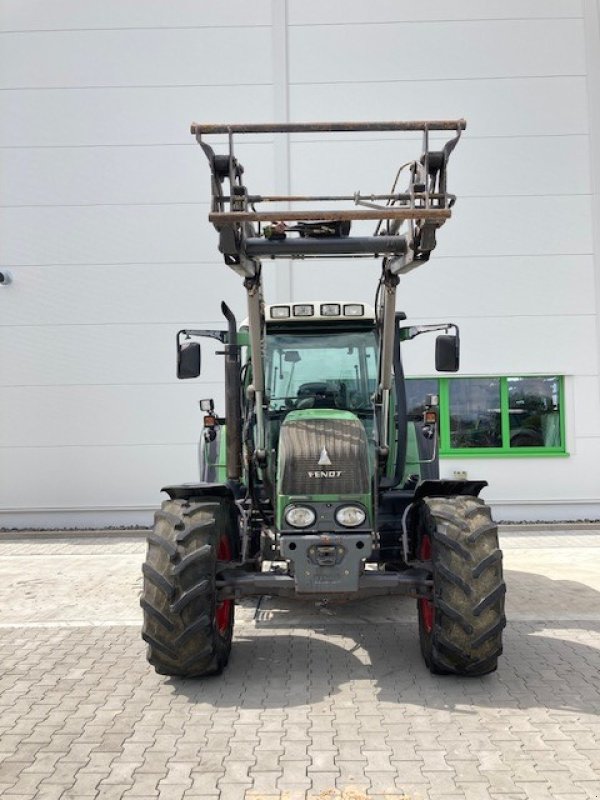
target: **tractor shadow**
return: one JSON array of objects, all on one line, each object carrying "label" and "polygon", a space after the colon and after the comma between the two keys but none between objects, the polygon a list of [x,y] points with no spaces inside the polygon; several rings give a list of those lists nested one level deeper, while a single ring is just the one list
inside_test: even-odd
[{"label": "tractor shadow", "polygon": [[[531,708],[600,715],[600,686],[597,680],[600,658],[600,592],[576,581],[553,580],[536,574],[506,570],[509,597],[516,597],[518,603],[507,602],[508,624],[505,633],[503,654],[496,672],[478,679],[430,675],[420,655],[414,599],[406,598],[383,598],[318,609],[314,603],[286,603],[271,599],[269,613],[259,612],[257,624],[241,627],[234,640],[230,663],[221,676],[202,680],[167,679],[174,693],[187,697],[191,704],[209,704],[218,708],[279,709],[320,703],[336,695],[342,685],[352,682],[354,688],[366,691],[372,686],[373,701],[415,706],[472,714],[471,705],[481,709],[514,709],[518,712]],[[587,643],[595,633],[597,646]],[[568,604],[576,598],[576,610]]]}]

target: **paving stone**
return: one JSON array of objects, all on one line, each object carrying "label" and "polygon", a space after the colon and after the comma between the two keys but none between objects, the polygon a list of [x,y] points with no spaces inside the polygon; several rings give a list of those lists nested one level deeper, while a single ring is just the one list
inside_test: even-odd
[{"label": "paving stone", "polygon": [[97,791],[98,786],[103,779],[102,775],[95,773],[85,773],[81,770],[77,773],[75,781],[70,790],[74,795],[95,795]]},{"label": "paving stone", "polygon": [[[406,783],[415,784],[428,784],[429,782],[427,778],[423,775],[421,760],[415,763],[411,762],[398,762],[392,761],[391,763],[395,766],[397,777]],[[397,781],[396,785],[399,785]]]},{"label": "paving stone", "polygon": [[490,785],[490,794],[497,793],[511,794],[510,793],[518,794],[522,793],[521,787],[517,784],[515,782],[509,772],[500,771],[488,772],[482,771],[482,775],[487,779]]},{"label": "paving stone", "polygon": [[[66,790],[64,786],[58,785],[53,785],[45,786],[41,785],[34,796],[36,800],[58,800],[63,797]],[[4,797],[1,790],[1,783],[0,786],[0,797]]]},{"label": "paving stone", "polygon": [[218,793],[218,782],[225,772],[219,771],[217,772],[204,772],[200,773],[196,772],[191,772],[192,784],[191,782],[190,792],[193,793],[205,794]]},{"label": "paving stone", "polygon": [[422,771],[442,771],[453,772],[454,768],[447,763],[446,757],[444,751],[420,751],[419,755],[423,763]]},{"label": "paving stone", "polygon": [[197,769],[206,772],[219,772],[219,770],[224,769],[225,760],[229,755],[229,750],[220,750],[222,751],[206,752],[202,752],[197,763]]},{"label": "paving stone", "polygon": [[336,764],[339,770],[339,777],[336,781],[337,788],[343,788],[350,785],[362,788],[364,791],[371,786],[370,777],[365,774],[363,770],[363,763],[343,762],[341,761]]},{"label": "paving stone", "polygon": [[136,773],[134,782],[129,789],[125,792],[124,797],[156,797],[159,795],[158,782],[158,776],[155,774],[151,774],[139,775]]},{"label": "paving stone", "polygon": [[429,790],[421,784],[417,784],[405,783],[396,781],[396,791],[401,793],[402,800],[429,800]]},{"label": "paving stone", "polygon": [[336,788],[336,782],[340,776],[339,771],[322,771],[318,772],[310,773],[311,786],[307,796],[312,797],[316,795],[320,795],[319,799],[324,798],[335,797],[338,791]]},{"label": "paving stone", "polygon": [[[45,776],[39,773],[26,773],[22,772],[15,783],[9,788],[9,793],[16,795],[34,795],[37,791]],[[65,788],[74,781],[74,777],[70,782],[65,784]]]},{"label": "paving stone", "polygon": [[456,784],[461,790],[465,799],[466,800],[490,800],[491,796],[489,782],[485,781],[486,782],[464,782],[457,777]]},{"label": "paving stone", "polygon": [[189,788],[192,784],[192,780],[190,776],[191,770],[197,766],[195,762],[175,762],[171,760],[167,765],[167,773],[165,777],[160,779],[158,784],[161,791],[169,784],[184,785]]},{"label": "paving stone", "polygon": [[219,786],[231,783],[251,783],[249,775],[250,770],[254,763],[254,759],[246,761],[236,761],[226,758],[224,762],[225,771],[222,777],[219,781]]},{"label": "paving stone", "polygon": [[307,769],[310,764],[309,760],[306,761],[289,761],[282,764],[282,771],[277,783],[280,790],[285,790],[290,786],[297,788],[301,787],[310,788],[312,779],[308,776]]},{"label": "paving stone", "polygon": [[457,783],[462,782],[466,782],[470,783],[474,782],[479,784],[483,781],[487,784],[484,777],[481,773],[478,763],[471,761],[457,760],[448,758],[447,761],[448,765],[454,770],[455,779]]},{"label": "paving stone", "polygon": [[250,770],[251,774],[258,773],[276,771],[280,770],[279,762],[280,756],[280,751],[267,751],[255,750],[255,762]]},{"label": "paving stone", "polygon": [[122,762],[117,759],[111,763],[109,775],[102,779],[100,786],[103,788],[112,784],[122,784],[133,783],[133,777],[135,772],[142,764],[142,762]]},{"label": "paving stone", "polygon": [[368,749],[368,744],[362,750],[363,757],[367,760],[363,767],[365,773],[376,772],[396,772],[396,768],[390,763],[390,753],[382,751],[373,751]]},{"label": "paving stone", "polygon": [[384,772],[382,773],[369,773],[368,776],[370,785],[367,791],[369,797],[373,794],[396,793],[397,788],[395,784],[396,773]]}]

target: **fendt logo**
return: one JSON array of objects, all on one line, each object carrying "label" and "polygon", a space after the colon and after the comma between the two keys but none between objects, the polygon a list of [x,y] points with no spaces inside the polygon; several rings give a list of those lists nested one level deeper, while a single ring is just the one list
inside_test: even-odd
[{"label": "fendt logo", "polygon": [[[342,473],[341,471],[333,470],[318,470],[314,471],[308,471],[308,478],[337,478],[341,477]],[[318,466],[331,466],[332,464],[327,451],[323,446],[318,463]]]},{"label": "fendt logo", "polygon": [[313,478],[336,478],[341,477],[342,473],[341,471],[333,470],[322,470],[320,471],[308,471],[308,477]]},{"label": "fendt logo", "polygon": [[327,451],[324,446],[319,457],[318,466],[331,466],[332,464]]}]

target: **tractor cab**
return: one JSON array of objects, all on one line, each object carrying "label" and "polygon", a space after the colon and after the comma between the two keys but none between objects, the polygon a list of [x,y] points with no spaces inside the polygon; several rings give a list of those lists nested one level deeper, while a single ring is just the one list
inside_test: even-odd
[{"label": "tractor cab", "polygon": [[266,309],[266,394],[269,410],[273,416],[292,410],[325,408],[352,411],[363,417],[371,417],[373,412],[373,397],[377,383],[378,361],[378,346],[374,310],[363,304],[325,303],[321,302],[271,306]]}]

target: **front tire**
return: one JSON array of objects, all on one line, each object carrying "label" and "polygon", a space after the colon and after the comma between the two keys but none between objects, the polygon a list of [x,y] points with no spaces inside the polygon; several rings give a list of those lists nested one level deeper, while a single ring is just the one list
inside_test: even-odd
[{"label": "front tire", "polygon": [[147,658],[159,674],[187,677],[197,677],[220,673],[228,662],[232,641],[234,618],[234,600],[218,600],[216,588],[217,564],[234,559],[237,545],[235,515],[231,502],[208,498],[199,501],[167,500],[155,515],[155,525],[147,540],[147,556],[142,568],[144,578],[142,595],[140,601],[144,614],[142,637],[147,643]]},{"label": "front tire", "polygon": [[502,572],[502,553],[499,548],[497,527],[492,520],[489,507],[480,499],[467,496],[427,498],[423,501],[420,525],[418,555],[421,560],[431,565],[433,592],[431,598],[419,598],[418,603],[420,644],[424,660],[432,673],[480,676],[495,671],[502,648],[502,631],[506,624],[504,609],[505,585]]}]

